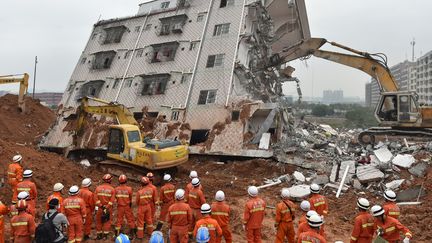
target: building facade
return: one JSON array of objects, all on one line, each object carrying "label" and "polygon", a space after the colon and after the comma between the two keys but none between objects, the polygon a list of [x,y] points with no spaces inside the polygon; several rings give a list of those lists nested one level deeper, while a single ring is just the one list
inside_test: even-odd
[{"label": "building facade", "polygon": [[60,103],[63,96],[63,93],[57,92],[43,92],[41,93],[35,93],[34,95],[35,99],[39,99],[44,105],[51,107],[58,106],[59,102]]},{"label": "building facade", "polygon": [[365,106],[367,107],[371,107],[372,105],[372,82],[367,82],[365,85]]},{"label": "building facade", "polygon": [[[271,132],[273,136],[279,137],[283,128],[276,125],[281,116],[275,116],[273,110],[281,111],[276,101],[282,94],[282,84],[285,80],[279,73],[281,66],[271,69],[266,68],[272,65],[271,55],[299,41],[310,37],[304,0],[291,1],[277,0],[256,1],[246,0],[154,0],[140,5],[137,14],[133,16],[99,21],[94,26],[92,33],[76,66],[60,103],[64,108],[59,114],[57,122],[45,139],[41,142],[41,147],[69,147],[73,145],[72,132],[63,132],[68,123],[64,118],[67,114],[74,113],[79,104],[79,99],[84,96],[91,96],[110,101],[116,101],[130,108],[136,117],[144,119],[157,118],[152,125],[151,135],[157,138],[183,139],[199,147],[196,151],[204,153],[225,153],[239,155],[244,154],[248,143],[256,143],[263,131],[261,124],[265,120],[274,119],[273,123],[263,132]],[[102,138],[94,147],[102,146]],[[245,134],[249,134],[250,139],[244,139]],[[98,136],[95,132],[91,136]]]},{"label": "building facade", "polygon": [[417,82],[416,90],[419,96],[419,103],[422,105],[432,105],[432,51],[429,51],[429,52],[417,59],[416,65],[417,63],[416,72]]},{"label": "building facade", "polygon": [[344,99],[343,90],[324,90],[323,93],[323,103],[328,104],[340,103],[344,103]]}]

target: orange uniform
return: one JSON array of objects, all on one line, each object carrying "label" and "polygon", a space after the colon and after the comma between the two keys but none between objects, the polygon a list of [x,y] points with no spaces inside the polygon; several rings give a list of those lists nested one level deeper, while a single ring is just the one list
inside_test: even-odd
[{"label": "orange uniform", "polygon": [[325,243],[327,242],[324,237],[315,231],[316,230],[311,229],[311,230],[305,232],[301,234],[300,235],[298,238],[297,243],[313,242],[314,243]]},{"label": "orange uniform", "polygon": [[286,237],[289,243],[295,243],[295,235],[294,226],[293,222],[295,217],[296,205],[289,200],[286,199],[281,202],[277,204],[276,209],[275,224],[277,228],[276,243],[283,243]]},{"label": "orange uniform", "polygon": [[146,224],[148,234],[151,235],[151,234],[153,230],[153,219],[151,209],[151,203],[156,203],[156,198],[155,192],[150,185],[147,185],[137,192],[136,197],[136,203],[138,207],[137,222],[137,237],[141,239],[144,238],[144,224]]},{"label": "orange uniform", "polygon": [[[299,238],[300,234],[308,231],[312,230],[312,229],[309,225],[307,221],[306,219],[306,221],[299,224],[298,227],[297,234],[297,238]],[[322,227],[323,225],[320,227],[320,231],[319,234],[324,237],[325,237],[324,234],[324,228]]]},{"label": "orange uniform", "polygon": [[117,200],[117,215],[116,230],[120,230],[122,226],[123,223],[123,219],[126,217],[130,230],[131,229],[135,228],[135,224],[134,217],[131,206],[132,202],[133,193],[131,187],[124,184],[121,185],[115,188],[115,196]]},{"label": "orange uniform", "polygon": [[201,210],[201,205],[205,203],[206,203],[205,196],[204,198],[204,194],[202,191],[199,187],[194,187],[191,191],[190,189],[188,203],[191,208],[193,212],[193,223],[194,225],[196,221],[202,218]]},{"label": "orange uniform", "polygon": [[93,218],[92,216],[94,211],[95,205],[95,196],[92,191],[90,191],[88,187],[82,187],[79,192],[78,196],[84,200],[86,207],[86,215],[88,216],[84,225],[84,235],[88,236],[89,235],[90,235]]},{"label": "orange uniform", "polygon": [[[103,183],[103,184],[97,187],[95,191],[96,198],[96,202],[95,204],[98,208],[98,210],[96,214],[96,226],[97,234],[109,234],[112,218],[112,207],[115,200],[115,191],[113,187],[108,183]],[[106,222],[102,222],[103,209],[109,210],[108,211],[110,215],[109,220]]]},{"label": "orange uniform", "polygon": [[299,218],[298,225],[301,225],[303,223],[307,223],[307,219],[306,214],[308,212],[303,212],[301,217]]},{"label": "orange uniform", "polygon": [[13,192],[12,202],[17,202],[16,195],[17,197],[17,190],[16,192],[17,184],[22,181],[23,177],[23,170],[22,166],[18,163],[10,163],[8,167],[8,183],[11,187]]},{"label": "orange uniform", "polygon": [[0,201],[0,243],[4,243],[5,242],[4,227],[4,216],[8,214],[9,212],[9,208]]},{"label": "orange uniform", "polygon": [[158,197],[159,199],[157,188],[155,185],[154,186],[150,180],[149,184],[150,188],[154,191],[154,195],[156,195],[154,197],[156,200],[150,203],[152,216],[153,221],[157,220],[156,219],[156,204],[159,200]]},{"label": "orange uniform", "polygon": [[353,231],[351,235],[351,238],[350,243],[369,243],[373,241],[374,231],[374,219],[372,215],[365,211],[361,211],[356,217],[355,219]]},{"label": "orange uniform", "polygon": [[49,202],[53,199],[55,198],[59,200],[59,209],[58,211],[62,213],[64,213],[64,211],[63,198],[60,192],[55,192],[47,198],[46,206],[46,210],[50,209],[49,208]]},{"label": "orange uniform", "polygon": [[392,217],[396,219],[398,219],[400,215],[400,209],[395,202],[386,202],[383,206],[384,211],[385,209],[385,215]]},{"label": "orange uniform", "polygon": [[[189,192],[194,188],[191,182],[187,184],[185,188],[185,197],[187,203],[188,200]],[[197,187],[202,191],[203,191],[203,188],[201,184]]]},{"label": "orange uniform", "polygon": [[321,216],[327,216],[328,214],[328,202],[325,196],[318,194],[312,194],[312,195],[309,200],[310,204],[310,210],[314,210],[315,211]]},{"label": "orange uniform", "polygon": [[381,220],[375,219],[374,230],[374,232],[378,229],[384,233],[380,236],[386,240],[390,243],[394,243],[399,242],[400,238],[400,232],[402,232],[403,233],[405,237],[412,238],[412,234],[409,229],[400,223],[397,219],[390,217],[385,217],[384,224]]},{"label": "orange uniform", "polygon": [[253,198],[249,199],[245,206],[243,219],[243,223],[246,227],[247,235],[247,243],[261,243],[261,232],[262,224],[265,214],[266,203],[262,199],[258,197]]},{"label": "orange uniform", "polygon": [[203,218],[197,221],[193,233],[194,237],[196,237],[197,232],[200,227],[207,227],[208,230],[210,235],[210,240],[207,242],[210,243],[215,243],[220,242],[216,239],[220,239],[220,237],[222,234],[222,230],[220,226],[216,220],[210,217],[210,215],[205,215]]},{"label": "orange uniform", "polygon": [[64,213],[67,218],[69,223],[68,230],[68,238],[69,242],[81,242],[83,237],[83,222],[86,218],[86,206],[84,200],[77,195],[73,195],[64,200]]},{"label": "orange uniform", "polygon": [[24,211],[20,211],[19,214],[13,217],[10,222],[11,228],[11,241],[15,243],[31,243],[35,233],[35,227],[36,229],[34,218],[32,215]]},{"label": "orange uniform", "polygon": [[[27,201],[28,206],[27,211],[34,217],[36,214],[36,207],[37,191],[35,183],[28,179],[22,181],[17,184],[17,192],[26,191],[29,193],[29,198]],[[18,197],[13,197],[16,198]]]},{"label": "orange uniform", "polygon": [[168,210],[171,205],[175,202],[175,186],[171,183],[167,182],[164,186],[161,187],[160,192],[160,202],[162,203],[160,215],[159,220],[163,222],[166,222],[167,220]]},{"label": "orange uniform", "polygon": [[[232,233],[230,227],[229,228],[231,210],[229,206],[224,202],[213,202],[211,206],[212,211],[211,215],[218,223],[222,230],[222,234],[224,238],[226,243],[232,243]],[[223,238],[219,235],[218,234],[217,242],[221,242]]]},{"label": "orange uniform", "polygon": [[192,226],[193,220],[192,211],[189,205],[183,201],[178,201],[169,207],[168,212],[168,222],[170,229],[170,242],[175,243],[188,243],[188,233],[191,228],[192,230]]}]

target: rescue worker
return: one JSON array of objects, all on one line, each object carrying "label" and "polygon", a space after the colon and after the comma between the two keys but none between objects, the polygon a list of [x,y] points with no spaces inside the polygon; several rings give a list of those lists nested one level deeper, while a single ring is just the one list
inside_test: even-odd
[{"label": "rescue worker", "polygon": [[400,215],[400,208],[397,206],[396,201],[396,197],[397,199],[395,192],[391,190],[388,190],[384,192],[384,197],[386,202],[382,206],[385,212],[385,215],[398,219]]},{"label": "rescue worker", "polygon": [[276,243],[282,243],[287,239],[289,243],[295,243],[295,237],[294,222],[295,216],[296,206],[293,202],[289,200],[290,194],[288,188],[283,188],[281,191],[281,195],[282,201],[276,205],[275,227],[277,230]]},{"label": "rescue worker", "polygon": [[[189,178],[192,180],[186,185],[185,190],[185,197],[187,203],[189,193],[193,188],[192,181],[194,178],[198,178],[198,174],[197,171],[191,171],[189,175]],[[202,185],[201,185],[198,187],[202,190],[203,190]]]},{"label": "rescue worker", "polygon": [[328,202],[325,196],[319,194],[321,189],[319,185],[314,183],[310,185],[311,196],[309,200],[310,204],[310,209],[316,211],[319,215],[323,216],[327,216],[328,214]]},{"label": "rescue worker", "polygon": [[27,201],[23,200],[19,200],[16,206],[18,210],[18,215],[15,216],[10,220],[11,230],[10,236],[11,242],[20,243],[30,243],[33,241],[36,227],[34,217],[30,214],[26,212],[27,206]]},{"label": "rescue worker", "polygon": [[196,242],[199,243],[206,243],[210,241],[210,235],[209,231],[207,227],[200,227],[197,231],[196,238]]},{"label": "rescue worker", "polygon": [[108,174],[104,174],[103,179],[104,183],[96,188],[94,193],[96,196],[95,208],[96,212],[96,220],[97,240],[107,239],[110,232],[112,217],[112,210],[113,204],[115,200],[115,191],[111,184],[112,179],[112,175]]},{"label": "rescue worker", "polygon": [[51,200],[55,198],[59,200],[59,212],[63,213],[64,211],[63,202],[62,191],[64,187],[65,186],[61,183],[56,183],[53,187],[53,194],[48,197],[46,203],[46,208],[48,211],[49,207],[49,203]]},{"label": "rescue worker", "polygon": [[193,212],[193,226],[196,222],[196,221],[202,218],[201,211],[201,205],[202,205],[207,202],[206,201],[203,193],[200,188],[200,179],[195,177],[192,181],[193,188],[189,192],[189,197],[188,201],[187,201]]},{"label": "rescue worker", "polygon": [[194,233],[193,231],[194,238],[197,238],[197,232],[200,227],[206,227],[209,231],[210,238],[208,242],[210,243],[214,243],[219,242],[218,240],[222,234],[222,230],[220,226],[217,221],[210,216],[211,212],[212,212],[211,207],[209,204],[206,203],[201,206],[201,213],[203,217],[199,220],[196,223],[194,229]]},{"label": "rescue worker", "polygon": [[[16,215],[18,215],[18,209],[16,207],[16,203],[13,203],[10,207],[9,211],[10,217],[11,218]],[[25,191],[23,191],[18,194],[16,202],[20,200],[28,200],[29,196],[29,193]]]},{"label": "rescue worker", "polygon": [[4,237],[5,236],[4,233],[4,216],[8,214],[9,212],[9,208],[4,204],[0,201],[0,243],[4,243],[5,242]]},{"label": "rescue worker", "polygon": [[127,181],[126,175],[120,175],[118,180],[120,185],[115,188],[115,195],[117,202],[117,216],[116,227],[115,227],[117,237],[120,233],[120,231],[123,224],[124,218],[126,218],[130,231],[129,235],[133,238],[135,231],[135,221],[134,216],[132,210],[132,202],[133,192],[131,187],[126,185]]},{"label": "rescue worker", "polygon": [[116,243],[130,243],[130,240],[128,236],[124,234],[121,233],[121,234],[116,237],[115,242]]},{"label": "rescue worker", "polygon": [[164,243],[164,240],[163,235],[161,231],[153,231],[149,241],[149,243]]},{"label": "rescue worker", "polygon": [[16,189],[17,189],[17,184],[22,181],[23,177],[23,169],[21,165],[22,161],[22,156],[20,155],[14,155],[12,159],[12,163],[9,164],[8,169],[8,183],[11,187],[12,191],[12,203],[16,203],[17,202],[16,198],[18,193]]},{"label": "rescue worker", "polygon": [[149,186],[150,180],[145,176],[141,178],[141,182],[142,188],[137,192],[136,197],[136,205],[138,206],[137,223],[137,239],[144,239],[144,225],[146,225],[147,232],[150,236],[153,230],[153,219],[151,209],[151,202],[156,202],[154,190]]},{"label": "rescue worker", "polygon": [[36,208],[37,192],[36,185],[31,180],[33,173],[31,170],[25,170],[23,174],[23,181],[19,182],[17,185],[17,191],[18,193],[24,191],[28,192],[29,194],[29,198],[25,201],[27,201],[27,209],[30,214],[34,217],[35,217],[36,213]]},{"label": "rescue worker", "polygon": [[370,215],[368,211],[370,207],[369,201],[364,198],[360,198],[357,200],[357,204],[359,212],[355,218],[353,231],[352,231],[350,243],[370,243],[373,241],[374,231],[374,219],[372,215]]},{"label": "rescue worker", "polygon": [[95,207],[95,197],[94,193],[88,188],[91,186],[92,182],[90,178],[86,178],[82,180],[82,181],[78,196],[84,200],[86,207],[86,216],[87,214],[86,220],[84,224],[84,236],[83,240],[85,241],[89,239],[90,239],[91,228],[92,226],[93,221],[93,217],[92,217]]},{"label": "rescue worker", "polygon": [[403,233],[405,237],[403,240],[403,243],[409,243],[411,238],[412,238],[412,234],[408,228],[403,225],[396,219],[392,217],[386,215],[384,210],[380,205],[376,205],[371,208],[371,214],[375,217],[374,226],[374,232],[378,232],[378,233],[383,239],[388,241],[388,243],[395,243],[400,242],[400,233]]},{"label": "rescue worker", "polygon": [[69,223],[68,230],[68,238],[69,242],[81,242],[83,238],[83,226],[85,223],[87,214],[86,211],[86,206],[84,200],[78,196],[79,191],[79,187],[74,185],[70,187],[69,192],[69,197],[64,200],[64,208],[65,214]]},{"label": "rescue worker", "polygon": [[[297,239],[300,235],[300,234],[305,232],[311,230],[311,226],[310,228],[308,221],[312,215],[318,215],[316,211],[311,210],[306,213],[306,222],[303,222],[298,225],[297,234],[296,233]],[[324,237],[323,229],[324,228],[320,227],[320,231],[319,234]]]},{"label": "rescue worker", "polygon": [[303,224],[301,223],[306,223],[307,225],[307,220],[306,215],[309,210],[310,212],[310,205],[309,201],[303,200],[300,204],[300,208],[302,211],[302,215],[299,220],[298,225]]},{"label": "rescue worker", "polygon": [[308,223],[311,229],[307,231],[300,234],[297,241],[299,243],[309,242],[318,243],[325,243],[327,242],[323,236],[318,232],[320,232],[320,228],[323,224],[323,221],[320,215],[316,214],[314,214],[308,219]]},{"label": "rescue worker", "polygon": [[245,230],[247,235],[247,243],[262,243],[261,236],[261,232],[262,224],[265,214],[266,203],[262,199],[258,197],[258,188],[254,186],[250,186],[248,189],[249,199],[245,206],[243,218],[243,230]]},{"label": "rescue worker", "polygon": [[44,218],[41,220],[51,219],[54,226],[55,227],[56,237],[53,242],[56,243],[62,243],[67,242],[67,237],[65,233],[64,232],[67,228],[69,224],[67,218],[63,213],[59,212],[60,209],[59,200],[56,198],[51,199],[48,204],[49,208],[47,212],[42,217]]},{"label": "rescue worker", "polygon": [[171,175],[167,174],[165,174],[163,178],[165,184],[161,187],[160,192],[160,197],[161,209],[160,213],[159,220],[162,223],[166,223],[167,221],[168,210],[171,205],[174,204],[175,200],[174,193],[175,195],[175,186],[171,183],[172,179]]},{"label": "rescue worker", "polygon": [[150,203],[152,215],[153,222],[157,221],[156,220],[156,205],[159,201],[158,191],[156,186],[153,184],[154,178],[154,176],[152,172],[148,172],[146,176],[148,177],[150,182],[149,181],[149,186],[154,190],[155,196],[155,201]]},{"label": "rescue worker", "polygon": [[188,233],[192,228],[193,218],[192,214],[192,210],[188,204],[184,202],[185,196],[185,191],[182,189],[177,189],[175,193],[176,202],[168,208],[168,224],[170,229],[169,234],[169,238],[171,243],[188,243]]},{"label": "rescue worker", "polygon": [[224,237],[226,243],[232,243],[232,233],[229,224],[230,222],[231,210],[228,204],[225,203],[225,195],[223,191],[220,190],[216,192],[215,196],[216,202],[213,202],[211,206],[212,213],[211,214],[212,218],[214,218],[218,223],[222,230],[222,235],[223,236],[218,235],[217,243],[222,241],[222,236]]}]

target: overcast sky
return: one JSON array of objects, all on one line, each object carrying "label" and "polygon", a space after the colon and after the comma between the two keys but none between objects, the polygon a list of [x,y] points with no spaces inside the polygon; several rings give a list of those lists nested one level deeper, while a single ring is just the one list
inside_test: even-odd
[{"label": "overcast sky", "polygon": [[[0,18],[0,75],[28,72],[33,80],[34,55],[39,57],[36,90],[63,91],[92,30],[92,25],[98,20],[99,16],[103,19],[133,15],[138,11],[138,5],[142,0],[0,0],[1,13]],[[432,1],[427,0],[306,0],[309,22],[312,36],[323,37],[360,50],[386,53],[389,59],[389,64],[393,65],[407,58],[411,59],[411,50],[410,43],[415,36],[416,41],[416,57],[432,49],[432,32],[430,28]],[[356,70],[315,58],[311,58],[306,62],[296,62],[291,64],[298,70],[294,73],[302,80],[301,86],[305,96],[321,96],[324,89],[343,89],[346,96],[364,96],[364,84],[370,77]],[[295,94],[294,87],[288,87],[284,90],[289,94]]]}]

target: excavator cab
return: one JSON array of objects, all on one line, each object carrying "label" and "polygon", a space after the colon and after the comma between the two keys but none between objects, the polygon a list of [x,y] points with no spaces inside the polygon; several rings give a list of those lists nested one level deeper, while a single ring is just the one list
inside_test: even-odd
[{"label": "excavator cab", "polygon": [[395,127],[400,126],[405,123],[409,123],[410,124],[418,122],[421,118],[419,106],[417,101],[418,97],[415,93],[411,92],[382,92],[380,100],[375,111],[375,116],[380,123],[385,126]]}]

